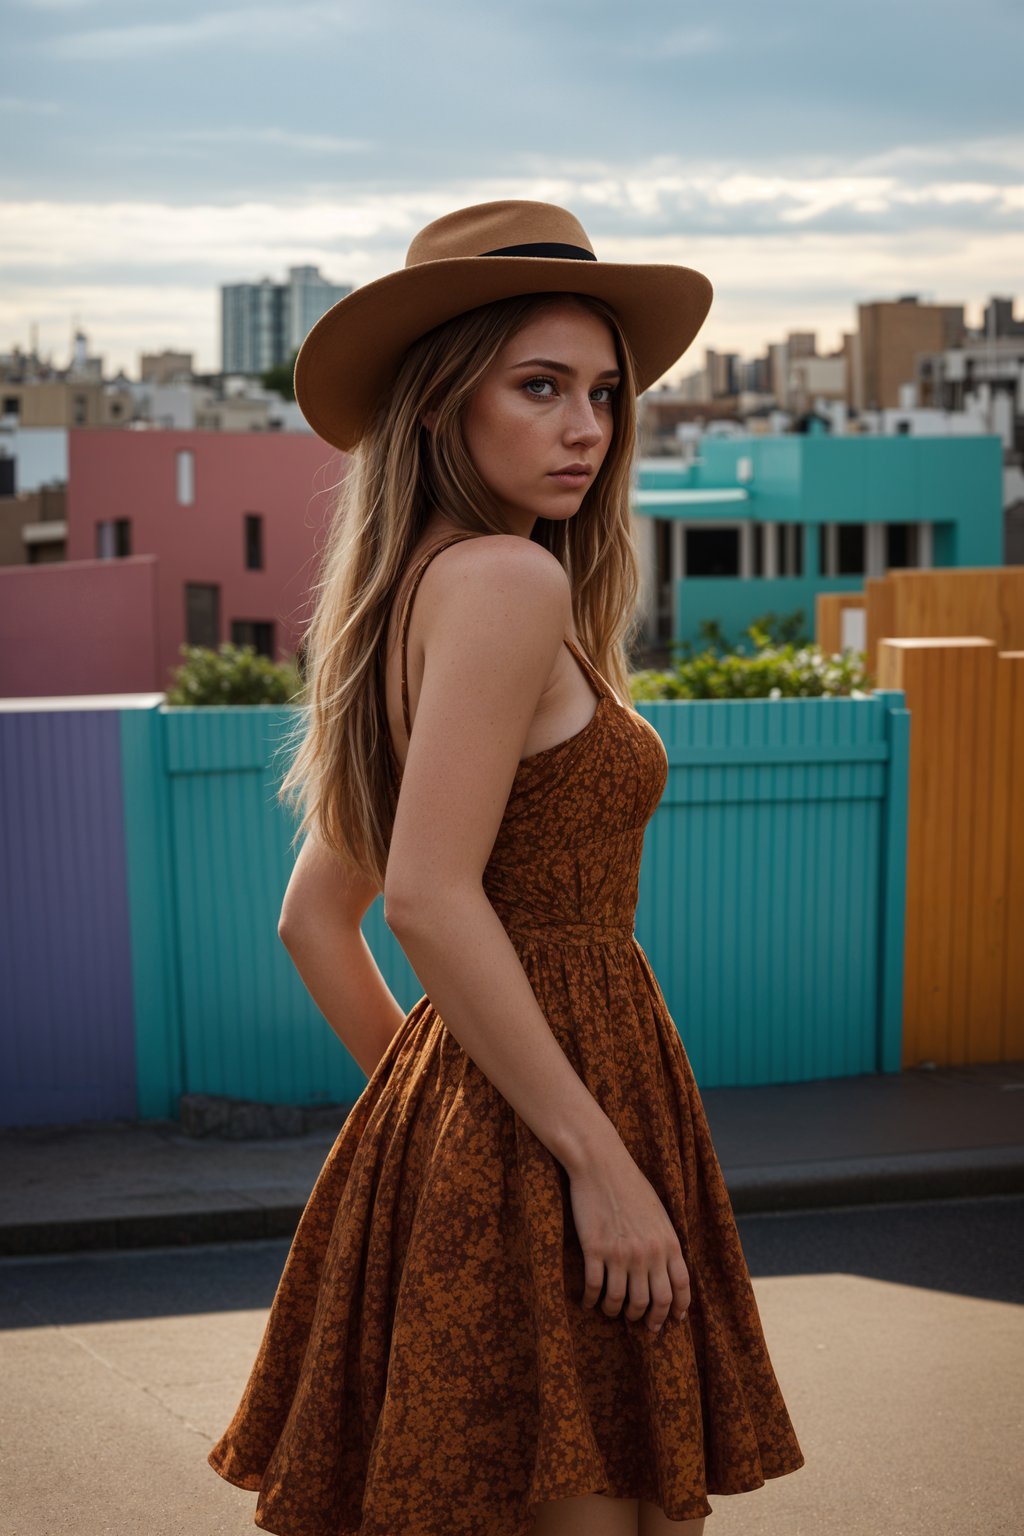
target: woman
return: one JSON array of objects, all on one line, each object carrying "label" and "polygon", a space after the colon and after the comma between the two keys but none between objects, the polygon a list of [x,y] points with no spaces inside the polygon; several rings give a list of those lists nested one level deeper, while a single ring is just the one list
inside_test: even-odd
[{"label": "woman", "polygon": [[[625,643],[638,589],[628,499],[637,392],[658,379],[694,339],[711,303],[711,284],[691,268],[601,264],[573,216],[548,204],[503,201],[463,210],[432,223],[413,240],[405,269],[349,295],[317,322],[296,359],[296,398],[319,435],[354,454],[328,548],[307,647],[310,717],[281,793],[298,798],[307,832],[283,905],[280,933],[310,992],[369,1078],[321,1171],[291,1247],[247,1389],[209,1461],[223,1478],[259,1493],[255,1523],[284,1536],[649,1536],[702,1531],[710,1492],[739,1493],[800,1467],[804,1460],[771,1366],[733,1215],[689,1062],[633,928],[642,837],[668,779],[661,739],[630,705]],[[406,1016],[385,985],[358,931],[361,918],[382,891],[386,915],[426,992]]]}]

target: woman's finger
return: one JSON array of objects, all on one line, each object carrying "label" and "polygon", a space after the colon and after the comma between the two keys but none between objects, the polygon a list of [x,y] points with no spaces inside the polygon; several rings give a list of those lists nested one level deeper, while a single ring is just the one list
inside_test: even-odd
[{"label": "woman's finger", "polygon": [[627,1272],[621,1261],[609,1261],[606,1266],[608,1275],[602,1310],[609,1316],[618,1316],[625,1298],[627,1289]]},{"label": "woman's finger", "polygon": [[650,1289],[647,1265],[637,1263],[628,1270],[628,1300],[624,1315],[631,1321],[638,1321],[647,1310],[650,1302]]},{"label": "woman's finger", "polygon": [[691,1297],[690,1279],[688,1270],[681,1253],[669,1260],[668,1271],[673,1290],[673,1316],[680,1319],[689,1308]]},{"label": "woman's finger", "polygon": [[654,1331],[660,1329],[670,1311],[673,1299],[673,1291],[666,1267],[651,1274],[651,1305],[646,1324]]},{"label": "woman's finger", "polygon": [[604,1264],[601,1258],[593,1254],[589,1255],[584,1254],[584,1269],[585,1287],[581,1302],[583,1307],[594,1307],[600,1295],[604,1281]]}]

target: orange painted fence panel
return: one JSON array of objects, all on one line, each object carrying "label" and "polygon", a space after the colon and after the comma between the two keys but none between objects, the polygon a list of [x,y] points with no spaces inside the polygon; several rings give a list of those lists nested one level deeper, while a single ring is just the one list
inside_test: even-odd
[{"label": "orange painted fence panel", "polygon": [[844,609],[865,608],[867,665],[873,676],[878,665],[878,646],[881,639],[962,636],[983,636],[993,641],[1000,652],[1024,650],[1024,566],[890,570],[884,577],[865,579],[863,592],[823,593],[816,598],[815,626],[817,642],[830,654],[839,650]]},{"label": "orange painted fence panel", "polygon": [[[911,714],[904,981],[903,1066],[929,1060],[943,1064],[1024,1059],[1024,649],[1000,651],[995,641],[983,635],[879,638],[876,686],[902,689]],[[1013,629],[1017,617],[995,612],[1001,626]]]}]

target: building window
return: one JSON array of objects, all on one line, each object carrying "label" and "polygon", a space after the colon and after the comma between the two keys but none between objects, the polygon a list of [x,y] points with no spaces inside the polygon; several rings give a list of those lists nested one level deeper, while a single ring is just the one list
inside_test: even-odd
[{"label": "building window", "polygon": [[261,514],[245,514],[244,529],[245,548],[244,553],[246,569],[257,570],[263,569],[263,518]]},{"label": "building window", "polygon": [[7,416],[16,417],[20,416],[20,396],[3,397],[2,415]]},{"label": "building window", "polygon": [[836,559],[835,575],[863,575],[865,570],[865,532],[863,524],[836,524],[836,537],[835,541]]},{"label": "building window", "polygon": [[86,424],[87,416],[87,402],[85,397],[80,395],[73,396],[73,425],[79,426]]},{"label": "building window", "polygon": [[231,624],[232,641],[235,645],[242,646],[249,645],[253,647],[258,655],[273,659],[273,621],[257,621],[235,620]]},{"label": "building window", "polygon": [[125,518],[100,522],[96,525],[96,559],[122,558],[131,555],[131,528],[130,519]]},{"label": "building window", "polygon": [[778,552],[778,575],[787,577],[802,576],[804,569],[804,528],[802,524],[781,524],[777,526]]},{"label": "building window", "polygon": [[27,560],[29,565],[48,563],[64,563],[66,556],[65,552],[66,548],[64,539],[55,541],[33,542],[27,546]]},{"label": "building window", "polygon": [[804,525],[800,523],[771,523],[766,525],[755,521],[751,526],[752,544],[751,576],[758,578],[769,578],[802,576],[804,567]]},{"label": "building window", "polygon": [[885,568],[916,568],[922,565],[918,523],[890,523],[885,526]]},{"label": "building window", "polygon": [[219,615],[220,591],[218,585],[208,584],[186,583],[185,591],[186,613],[186,644],[216,649],[219,643],[220,629]]},{"label": "building window", "polygon": [[700,577],[738,576],[740,571],[740,532],[738,528],[709,526],[698,528],[690,527],[685,530],[685,568],[687,576]]},{"label": "building window", "polygon": [[674,621],[673,570],[673,522],[666,519],[653,519],[654,541],[654,569],[655,607],[653,640],[656,645],[672,638]]},{"label": "building window", "polygon": [[194,505],[194,453],[190,450],[178,450],[176,457],[176,477],[177,499],[179,505]]}]

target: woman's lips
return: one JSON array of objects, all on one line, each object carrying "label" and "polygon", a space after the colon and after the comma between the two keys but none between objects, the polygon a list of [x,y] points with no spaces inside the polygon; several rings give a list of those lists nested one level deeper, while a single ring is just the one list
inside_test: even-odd
[{"label": "woman's lips", "polygon": [[571,488],[577,488],[585,484],[591,476],[591,471],[585,467],[573,467],[550,473],[549,477],[564,486]]}]

